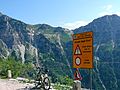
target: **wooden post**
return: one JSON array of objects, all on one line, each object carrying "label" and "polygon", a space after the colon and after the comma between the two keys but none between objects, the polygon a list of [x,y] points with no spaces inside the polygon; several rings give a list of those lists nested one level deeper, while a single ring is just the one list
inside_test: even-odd
[{"label": "wooden post", "polygon": [[81,87],[81,82],[78,80],[74,80],[73,86],[73,90],[82,90]]}]

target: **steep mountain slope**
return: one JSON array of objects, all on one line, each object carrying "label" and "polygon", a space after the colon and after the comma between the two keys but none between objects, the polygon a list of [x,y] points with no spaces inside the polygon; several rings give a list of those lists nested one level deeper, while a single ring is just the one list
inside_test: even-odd
[{"label": "steep mountain slope", "polygon": [[[72,77],[73,73],[72,66],[72,39],[71,34],[76,33],[80,33],[88,31],[93,31],[94,35],[94,69],[92,69],[92,81],[93,89],[96,90],[119,90],[120,88],[120,69],[119,71],[120,65],[120,35],[120,17],[116,15],[110,15],[104,16],[94,20],[90,23],[87,25],[83,27],[81,27],[72,31],[59,27],[54,27],[44,24],[30,25],[14,19],[0,13],[0,57],[2,58],[6,58],[9,56],[14,56],[17,60],[21,60],[22,63],[26,63],[30,62],[37,66],[40,65],[41,67],[41,65],[49,69],[50,71],[50,75],[54,76],[54,78],[57,78],[63,76],[68,76]],[[81,69],[81,73],[83,78],[82,82],[82,86],[87,88],[90,87],[90,74],[89,70]]]},{"label": "steep mountain slope", "polygon": [[72,32],[67,29],[66,29],[59,27],[54,27],[44,24],[33,25],[29,25],[17,20],[11,18],[5,15],[1,14],[0,15],[0,57],[3,58],[7,58],[8,56],[12,56],[16,58],[17,60],[21,60],[22,63],[26,63],[30,62],[34,64],[34,65],[41,66],[43,63],[43,67],[45,67],[49,69],[52,74],[56,75],[56,77],[58,77],[62,75],[67,75],[71,76],[72,71],[67,57],[66,56],[66,51],[65,53],[66,46],[65,46],[67,42],[71,40],[71,34]]},{"label": "steep mountain slope", "polygon": [[74,30],[74,33],[79,33],[89,31],[93,31],[94,35],[94,67],[96,67],[92,70],[93,76],[93,88],[96,90],[119,90],[120,88],[120,69],[119,71],[120,65],[120,32],[120,17],[116,15],[109,15],[93,20],[93,22],[92,22],[87,25],[83,27],[77,28],[79,29]]}]

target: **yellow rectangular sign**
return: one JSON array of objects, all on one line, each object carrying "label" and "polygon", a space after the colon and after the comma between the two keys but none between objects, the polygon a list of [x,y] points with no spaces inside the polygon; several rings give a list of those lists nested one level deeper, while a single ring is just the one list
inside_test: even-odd
[{"label": "yellow rectangular sign", "polygon": [[83,32],[85,33],[75,34],[73,36],[73,68],[83,68],[88,69],[93,68],[93,32]]}]

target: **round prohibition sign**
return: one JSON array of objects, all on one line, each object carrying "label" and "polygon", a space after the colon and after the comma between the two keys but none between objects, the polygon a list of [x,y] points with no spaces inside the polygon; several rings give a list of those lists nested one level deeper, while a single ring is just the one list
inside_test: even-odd
[{"label": "round prohibition sign", "polygon": [[80,57],[76,57],[75,62],[75,63],[78,67],[81,63],[81,61]]}]

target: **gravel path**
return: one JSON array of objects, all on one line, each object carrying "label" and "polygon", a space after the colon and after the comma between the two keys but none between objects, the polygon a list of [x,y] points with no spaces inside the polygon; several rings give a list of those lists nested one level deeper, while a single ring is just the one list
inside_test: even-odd
[{"label": "gravel path", "polygon": [[34,85],[33,84],[25,83],[21,83],[14,79],[8,80],[0,79],[0,90],[30,90],[28,89],[24,89],[27,87],[33,87]]}]

